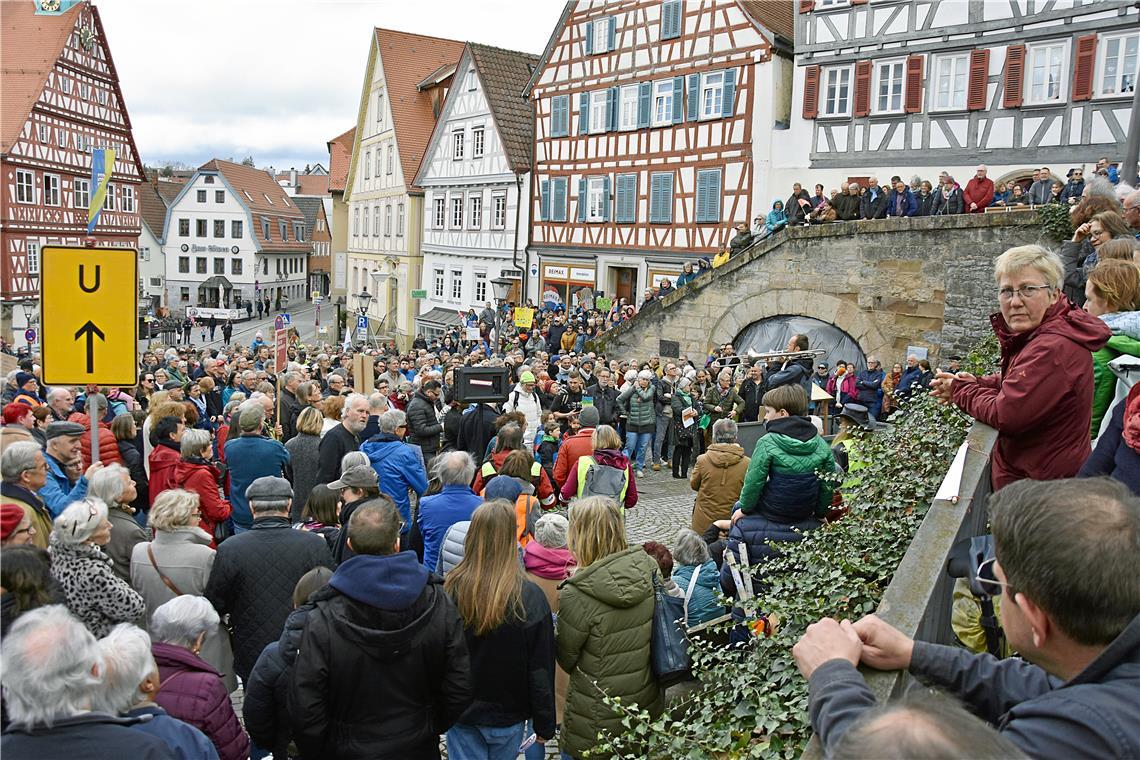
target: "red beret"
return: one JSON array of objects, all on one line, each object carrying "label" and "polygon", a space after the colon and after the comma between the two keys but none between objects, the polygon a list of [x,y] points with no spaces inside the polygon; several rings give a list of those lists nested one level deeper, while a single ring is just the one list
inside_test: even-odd
[{"label": "red beret", "polygon": [[11,503],[5,503],[0,506],[0,540],[8,540],[24,518],[25,514],[24,510],[18,505]]}]

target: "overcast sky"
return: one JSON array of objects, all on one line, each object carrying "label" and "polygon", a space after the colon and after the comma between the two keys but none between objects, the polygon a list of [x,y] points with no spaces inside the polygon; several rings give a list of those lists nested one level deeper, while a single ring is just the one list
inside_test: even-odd
[{"label": "overcast sky", "polygon": [[326,142],[355,124],[372,28],[377,26],[541,54],[564,5],[557,0],[278,0],[94,0],[100,12],[131,119],[135,141],[147,165],[181,161],[195,167],[215,157],[240,159],[251,154],[259,167],[303,168],[306,163],[329,164]]}]

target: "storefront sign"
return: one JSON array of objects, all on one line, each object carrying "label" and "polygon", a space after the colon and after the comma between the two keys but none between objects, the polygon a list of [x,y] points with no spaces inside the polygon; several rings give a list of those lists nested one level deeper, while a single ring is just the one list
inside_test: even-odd
[{"label": "storefront sign", "polygon": [[594,270],[591,269],[575,268],[570,269],[570,279],[577,282],[586,282],[593,283],[595,278]]},{"label": "storefront sign", "polygon": [[544,274],[545,278],[563,279],[567,278],[567,267],[547,265],[544,269]]},{"label": "storefront sign", "polygon": [[187,307],[186,311],[186,315],[193,319],[209,319],[211,316],[221,320],[225,319],[238,320],[244,315],[242,311],[237,309],[204,308],[202,307]]}]

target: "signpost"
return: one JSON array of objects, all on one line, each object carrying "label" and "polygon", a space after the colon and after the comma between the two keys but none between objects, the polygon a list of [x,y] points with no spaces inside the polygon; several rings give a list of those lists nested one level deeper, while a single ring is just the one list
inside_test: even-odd
[{"label": "signpost", "polygon": [[427,299],[427,289],[412,289],[411,292],[411,298],[417,300]]},{"label": "signpost", "polygon": [[137,251],[129,248],[94,248],[47,246],[41,250],[41,337],[43,361],[43,383],[50,385],[82,385],[91,384],[129,387],[137,384]]},{"label": "signpost", "polygon": [[281,315],[282,320],[283,318],[284,326],[287,328],[291,327],[291,315],[287,312]]},{"label": "signpost", "polygon": [[[283,376],[288,363],[287,348],[288,344],[288,330],[277,328],[274,333],[274,349],[276,392],[276,425],[280,426],[281,414],[281,403],[283,383]],[[282,318],[278,316],[274,323],[281,322]]]}]

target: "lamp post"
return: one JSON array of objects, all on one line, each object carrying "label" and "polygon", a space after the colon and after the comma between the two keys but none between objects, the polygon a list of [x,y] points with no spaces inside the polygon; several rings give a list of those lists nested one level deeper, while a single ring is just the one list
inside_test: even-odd
[{"label": "lamp post", "polygon": [[[364,317],[367,326],[367,311],[373,297],[367,290],[366,285],[360,293],[354,296],[357,302],[358,312],[359,316]],[[366,327],[365,344],[367,344],[367,329]]]},{"label": "lamp post", "polygon": [[[26,328],[26,335],[29,334],[27,330],[31,328],[32,320],[35,310],[35,305],[30,299],[21,300],[21,307],[25,316]],[[27,340],[29,356],[32,351],[32,341]]]},{"label": "lamp post", "polygon": [[502,305],[506,300],[514,281],[504,277],[500,276],[490,280],[496,302],[496,332],[495,339],[496,343],[501,343]]}]

